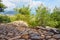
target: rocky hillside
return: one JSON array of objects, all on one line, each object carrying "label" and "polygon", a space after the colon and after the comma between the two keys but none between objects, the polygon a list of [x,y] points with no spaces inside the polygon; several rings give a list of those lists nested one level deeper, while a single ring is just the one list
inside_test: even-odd
[{"label": "rocky hillside", "polygon": [[[56,28],[44,28],[44,27],[28,28],[28,27],[26,27],[26,25],[22,23],[22,24],[18,22],[17,24],[19,24],[18,26],[16,24],[14,24],[15,22],[12,23],[9,23],[9,24],[2,24],[0,25],[0,40],[60,40],[60,30],[57,29]],[[25,25],[25,27],[24,26],[21,26],[22,24]],[[21,25],[20,24],[21,24]]]}]

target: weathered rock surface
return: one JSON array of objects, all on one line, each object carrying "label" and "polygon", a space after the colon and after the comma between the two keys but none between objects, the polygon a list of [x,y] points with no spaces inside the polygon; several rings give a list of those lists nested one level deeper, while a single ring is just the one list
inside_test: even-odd
[{"label": "weathered rock surface", "polygon": [[19,27],[19,26],[22,27],[20,26],[24,27],[28,27],[28,24],[26,22],[22,21],[15,21],[10,23],[8,23]]},{"label": "weathered rock surface", "polygon": [[0,25],[0,40],[60,40],[60,30],[52,28],[48,28],[48,29],[43,27],[31,28],[19,26],[20,27],[14,27],[14,25],[10,24],[3,24],[5,25]]}]

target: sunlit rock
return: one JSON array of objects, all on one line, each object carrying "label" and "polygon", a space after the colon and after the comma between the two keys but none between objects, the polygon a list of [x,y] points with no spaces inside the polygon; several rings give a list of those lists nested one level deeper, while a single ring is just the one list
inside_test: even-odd
[{"label": "sunlit rock", "polygon": [[8,23],[14,25],[18,27],[28,27],[28,24],[26,22],[22,21],[15,21],[10,23]]}]

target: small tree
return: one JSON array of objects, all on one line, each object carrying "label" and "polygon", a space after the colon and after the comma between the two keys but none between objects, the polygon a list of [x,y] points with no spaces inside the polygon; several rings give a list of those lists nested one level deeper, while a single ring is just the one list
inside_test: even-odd
[{"label": "small tree", "polygon": [[18,8],[14,10],[16,10],[18,14],[15,15],[17,20],[21,20],[25,21],[29,23],[30,19],[30,15],[31,11],[28,5],[27,7],[23,6],[22,8]]},{"label": "small tree", "polygon": [[[60,8],[55,7],[52,14],[51,15],[52,20],[53,19],[56,24],[55,23],[55,27],[58,28],[60,27]],[[56,22],[57,22],[58,23],[56,23]]]},{"label": "small tree", "polygon": [[41,26],[45,27],[47,24],[49,16],[49,12],[46,7],[45,8],[42,4],[42,6],[39,6],[36,10],[36,22],[37,22],[39,26]]}]

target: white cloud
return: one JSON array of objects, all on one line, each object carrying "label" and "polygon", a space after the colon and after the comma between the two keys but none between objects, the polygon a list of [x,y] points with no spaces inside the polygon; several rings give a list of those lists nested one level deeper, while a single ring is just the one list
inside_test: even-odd
[{"label": "white cloud", "polygon": [[41,4],[41,2],[39,1],[27,0],[3,0],[3,2],[6,6],[10,7],[11,6],[15,6],[17,4],[18,5],[19,3],[23,4],[21,3],[26,3],[31,5],[29,6],[35,6]]},{"label": "white cloud", "polygon": [[19,0],[22,2],[31,2],[33,0]]},{"label": "white cloud", "polygon": [[9,8],[12,7],[12,8],[15,7],[15,4],[13,4],[7,0],[3,0],[3,4]]},{"label": "white cloud", "polygon": [[5,4],[8,8],[9,9],[16,8],[14,7],[19,6],[26,5],[24,6],[30,5],[30,8],[38,6],[43,2],[38,1],[28,0],[3,0],[3,4]]},{"label": "white cloud", "polygon": [[32,7],[36,7],[42,4],[42,2],[38,1],[31,1],[30,4],[31,9]]}]

